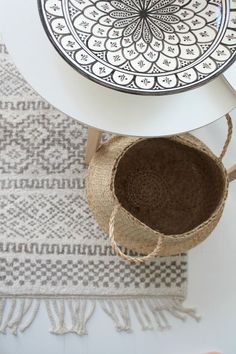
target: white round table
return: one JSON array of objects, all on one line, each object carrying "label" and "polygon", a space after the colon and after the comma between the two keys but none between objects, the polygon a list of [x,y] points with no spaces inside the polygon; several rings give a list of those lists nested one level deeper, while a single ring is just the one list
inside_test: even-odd
[{"label": "white round table", "polygon": [[236,96],[221,76],[199,88],[173,95],[145,97],[118,92],[101,86],[88,80],[78,73],[63,60],[53,47],[45,33],[38,14],[37,1],[27,0],[22,1],[14,0],[0,0],[0,15],[1,31],[13,58],[20,71],[33,88],[52,104],[60,110],[72,117],[88,125],[102,130],[124,135],[147,136],[162,136],[175,134],[196,129],[212,122],[219,118],[236,106]]}]

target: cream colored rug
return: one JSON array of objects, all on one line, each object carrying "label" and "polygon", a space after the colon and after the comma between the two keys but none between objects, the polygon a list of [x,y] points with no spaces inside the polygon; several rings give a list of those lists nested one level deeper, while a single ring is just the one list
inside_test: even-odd
[{"label": "cream colored rug", "polygon": [[160,258],[147,264],[137,265],[130,265],[117,258],[113,253],[105,235],[101,232],[90,213],[85,197],[84,180],[86,169],[84,162],[84,154],[86,139],[86,127],[56,110],[35,93],[23,79],[11,61],[4,44],[0,41],[0,332],[5,333],[11,332],[15,334],[28,328],[37,317],[38,307],[45,304],[51,324],[51,332],[59,334],[74,332],[82,335],[87,333],[87,324],[94,312],[96,305],[100,305],[114,323],[118,331],[131,331],[131,313],[132,311],[143,329],[162,329],[169,328],[172,315],[183,320],[189,315],[197,319],[194,311],[183,307],[187,285],[187,258],[185,254],[167,258]]}]

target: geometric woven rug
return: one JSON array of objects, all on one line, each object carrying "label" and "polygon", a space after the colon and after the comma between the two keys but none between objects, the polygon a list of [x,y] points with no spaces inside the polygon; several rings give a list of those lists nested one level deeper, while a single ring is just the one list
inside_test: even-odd
[{"label": "geometric woven rug", "polygon": [[12,63],[4,44],[0,41],[0,332],[16,334],[27,329],[36,318],[39,307],[45,305],[51,324],[51,333],[62,334],[73,332],[82,335],[87,333],[86,324],[92,316],[96,305],[100,305],[114,323],[117,330],[129,331],[132,327],[130,313],[134,312],[142,328],[147,329],[155,328],[162,329],[169,328],[171,316],[184,320],[188,315],[198,319],[193,310],[184,308],[183,303],[186,297],[187,279],[187,254],[159,258],[146,264],[136,265],[129,265],[114,255],[106,236],[98,227],[89,210],[84,191],[86,170],[84,155],[87,131],[85,126],[58,111],[39,96],[25,81]]}]

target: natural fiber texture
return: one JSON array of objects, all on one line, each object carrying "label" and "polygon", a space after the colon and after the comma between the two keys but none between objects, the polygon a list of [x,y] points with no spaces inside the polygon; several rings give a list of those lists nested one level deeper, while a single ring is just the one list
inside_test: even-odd
[{"label": "natural fiber texture", "polygon": [[225,153],[232,134],[232,121],[227,115],[228,129],[228,135],[220,157],[216,157],[201,141],[189,134],[167,138],[155,138],[151,139],[120,137],[115,137],[100,147],[90,164],[87,186],[87,195],[90,206],[98,222],[105,232],[109,233],[112,245],[117,254],[128,261],[132,261],[132,258],[125,256],[116,243],[132,250],[149,256],[142,258],[133,257],[135,263],[144,261],[158,255],[164,256],[177,254],[186,251],[200,243],[210,234],[217,224],[222,214],[228,190],[228,182],[227,173],[220,159]]},{"label": "natural fiber texture", "polygon": [[0,43],[0,177],[0,332],[16,334],[27,329],[37,317],[38,310],[44,303],[50,320],[52,333],[63,334],[72,332],[81,335],[86,334],[88,322],[95,312],[95,306],[99,305],[111,319],[118,331],[130,331],[132,327],[131,319],[134,315],[143,329],[157,328],[162,329],[169,328],[171,316],[184,320],[187,315],[197,318],[193,310],[184,308],[183,303],[186,296],[187,278],[187,258],[184,254],[173,257],[164,258],[141,265],[130,265],[120,260],[112,250],[109,242],[92,217],[86,201],[84,186],[84,176],[88,172],[83,160],[86,140],[86,128],[78,122],[64,115],[52,107],[35,93],[26,83],[9,59],[5,46]]}]

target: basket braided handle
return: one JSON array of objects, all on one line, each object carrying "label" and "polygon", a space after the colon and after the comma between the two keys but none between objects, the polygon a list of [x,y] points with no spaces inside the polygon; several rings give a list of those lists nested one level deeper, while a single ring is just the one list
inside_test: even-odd
[{"label": "basket braided handle", "polygon": [[159,237],[157,244],[154,250],[146,256],[134,257],[127,255],[121,251],[120,247],[117,244],[115,240],[115,230],[114,232],[115,226],[115,219],[118,211],[120,207],[120,204],[117,204],[114,208],[111,215],[109,225],[109,237],[112,247],[113,251],[115,252],[117,256],[121,257],[122,259],[131,263],[140,264],[138,263],[143,263],[159,255],[162,243],[162,237]]},{"label": "basket braided handle", "polygon": [[[222,150],[222,152],[219,158],[220,159],[222,160],[227,150],[227,149],[232,137],[232,133],[233,127],[232,120],[229,114],[227,114],[226,117],[228,125],[228,133],[226,141]],[[228,172],[229,183],[230,182],[236,179],[236,164],[226,171]]]},{"label": "basket braided handle", "polygon": [[232,137],[233,127],[232,120],[229,114],[226,114],[226,118],[228,126],[228,131],[226,140],[221,153],[219,157],[220,160],[222,160],[226,153]]}]

